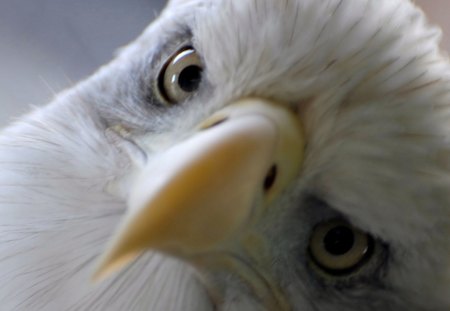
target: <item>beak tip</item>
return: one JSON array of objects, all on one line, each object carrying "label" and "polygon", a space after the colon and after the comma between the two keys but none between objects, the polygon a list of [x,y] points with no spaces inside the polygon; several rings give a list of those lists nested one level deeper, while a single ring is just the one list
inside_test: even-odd
[{"label": "beak tip", "polygon": [[112,268],[113,265],[108,261],[104,260],[101,260],[99,264],[96,266],[94,271],[91,277],[91,283],[96,284],[97,284],[103,281],[115,271]]},{"label": "beak tip", "polygon": [[106,279],[108,275],[103,271],[101,270],[95,270],[95,271],[91,277],[90,280],[91,284],[93,284],[95,285],[101,282],[105,279]]},{"label": "beak tip", "polygon": [[100,260],[91,277],[91,283],[95,284],[99,283],[107,278],[116,272],[122,270],[122,268],[138,257],[138,253],[129,253],[131,254],[126,254],[119,256],[114,256],[114,254],[109,254]]}]

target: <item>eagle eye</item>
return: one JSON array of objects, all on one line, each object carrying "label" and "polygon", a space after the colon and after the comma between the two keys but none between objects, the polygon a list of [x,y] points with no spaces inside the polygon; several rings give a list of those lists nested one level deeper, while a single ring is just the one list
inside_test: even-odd
[{"label": "eagle eye", "polygon": [[175,104],[185,100],[194,92],[198,89],[202,79],[203,66],[199,56],[193,48],[189,47],[180,50],[171,57],[163,67],[158,78],[158,90],[162,98],[169,104]]},{"label": "eagle eye", "polygon": [[374,242],[373,238],[369,235],[341,220],[333,220],[318,224],[313,230],[309,245],[309,252],[313,263],[326,273],[333,275],[346,275],[351,273],[364,264],[373,254],[373,248]]}]

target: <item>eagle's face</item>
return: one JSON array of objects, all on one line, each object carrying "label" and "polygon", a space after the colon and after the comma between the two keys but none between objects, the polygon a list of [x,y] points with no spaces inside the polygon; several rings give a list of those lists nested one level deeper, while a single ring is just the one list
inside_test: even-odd
[{"label": "eagle's face", "polygon": [[[0,141],[0,167],[5,173],[0,179],[1,248],[8,256],[0,258],[0,276],[8,281],[0,287],[0,296],[11,309],[24,307],[59,311],[61,305],[72,309],[145,310],[196,310],[217,308],[221,310],[443,310],[450,305],[449,245],[448,114],[448,65],[437,49],[437,31],[427,26],[421,13],[407,0],[254,0],[173,0],[159,19],[134,42],[120,51],[116,60],[21,123],[5,131]],[[96,270],[99,276],[124,268],[96,286],[88,287],[87,279],[94,270],[95,260],[107,248]],[[122,224],[115,238],[106,246],[121,218]]]}]

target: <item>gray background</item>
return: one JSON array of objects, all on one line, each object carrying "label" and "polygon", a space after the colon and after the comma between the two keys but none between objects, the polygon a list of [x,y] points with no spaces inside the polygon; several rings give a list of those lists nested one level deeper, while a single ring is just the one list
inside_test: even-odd
[{"label": "gray background", "polygon": [[166,2],[162,0],[0,0],[0,127],[15,117],[27,111],[29,107],[41,105],[49,101],[55,93],[74,84],[78,80],[91,74],[97,67],[111,59],[115,50],[135,38],[157,14]]},{"label": "gray background", "polygon": [[[49,101],[55,93],[74,84],[78,80],[90,74],[100,65],[111,59],[115,50],[138,35],[163,7],[165,0],[0,0],[0,127],[29,109],[30,106],[39,106]],[[450,21],[447,17],[450,11],[450,0],[418,0],[419,4],[423,5],[433,21],[439,23],[450,30]],[[443,46],[450,48],[446,41]]]}]

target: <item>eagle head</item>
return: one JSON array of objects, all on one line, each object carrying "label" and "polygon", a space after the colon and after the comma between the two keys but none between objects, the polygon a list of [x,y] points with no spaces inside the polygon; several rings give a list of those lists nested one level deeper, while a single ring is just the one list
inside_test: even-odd
[{"label": "eagle head", "polygon": [[423,13],[408,0],[171,0],[159,18],[147,28],[139,38],[120,50],[116,58],[90,77],[0,132],[0,297],[4,310],[288,310],[296,311],[329,310],[447,310],[450,306],[450,134],[450,66],[438,47],[440,32],[426,21]]}]

